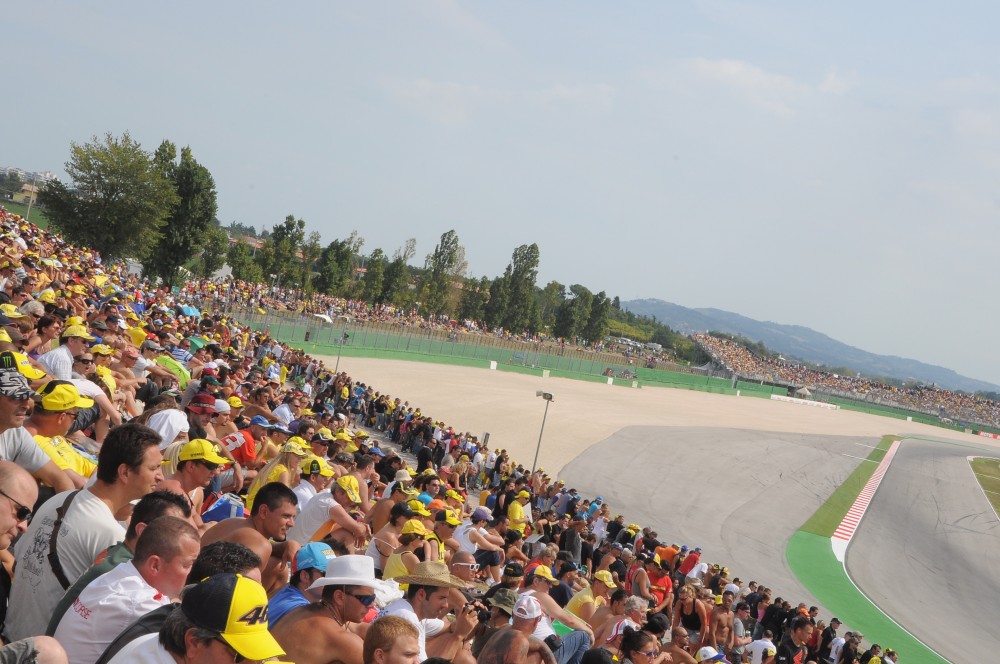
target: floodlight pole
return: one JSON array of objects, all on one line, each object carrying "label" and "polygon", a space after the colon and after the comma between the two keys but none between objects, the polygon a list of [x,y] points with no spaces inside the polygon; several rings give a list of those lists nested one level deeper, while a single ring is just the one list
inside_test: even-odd
[{"label": "floodlight pole", "polygon": [[550,393],[542,391],[536,391],[536,396],[541,397],[546,401],[538,442],[536,448],[536,452],[532,466],[531,475],[534,475],[537,468],[539,454],[549,405],[554,399],[553,395]]},{"label": "floodlight pole", "polygon": [[340,342],[338,346],[338,353],[337,360],[335,368],[335,375],[339,373],[339,367],[343,346],[345,341],[347,337],[347,332],[346,332],[349,320],[345,320],[343,331],[341,335]]}]

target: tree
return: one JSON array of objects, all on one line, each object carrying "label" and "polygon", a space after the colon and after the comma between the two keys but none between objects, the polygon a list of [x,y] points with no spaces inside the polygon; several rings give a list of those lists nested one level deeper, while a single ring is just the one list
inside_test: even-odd
[{"label": "tree", "polygon": [[575,304],[572,299],[566,299],[560,305],[556,312],[554,324],[552,330],[553,336],[568,339],[574,337],[577,323],[576,317],[577,311]]},{"label": "tree", "polygon": [[234,219],[226,228],[230,235],[231,236],[237,238],[243,236],[252,237],[256,238],[258,234],[255,227],[253,226],[237,222]]},{"label": "tree", "polygon": [[229,247],[229,237],[225,230],[213,225],[206,231],[200,263],[200,272],[203,277],[209,278],[225,265]]},{"label": "tree", "polygon": [[466,279],[458,308],[457,318],[461,320],[469,320],[479,322],[484,321],[486,305],[489,297],[490,280],[485,276],[480,279]]},{"label": "tree", "polygon": [[23,183],[19,175],[15,172],[10,172],[8,173],[0,173],[0,193],[7,197],[22,190]]},{"label": "tree", "polygon": [[386,265],[385,255],[381,248],[376,248],[369,257],[363,284],[363,299],[367,302],[375,304],[379,299],[383,290]]},{"label": "tree", "polygon": [[52,224],[70,242],[91,247],[99,251],[105,260],[126,257],[145,259],[160,237],[162,227],[176,204],[178,197],[174,184],[154,163],[150,155],[125,132],[120,139],[109,133],[101,140],[95,136],[89,144],[71,144],[70,160],[64,166],[72,184],[68,186],[56,180],[50,181],[42,190],[40,199]]},{"label": "tree", "polygon": [[354,230],[348,239],[333,241],[323,250],[319,257],[316,284],[317,289],[327,293],[344,295],[349,288],[353,267],[353,257],[360,249],[364,242]]},{"label": "tree", "polygon": [[601,291],[592,298],[588,320],[581,334],[588,342],[595,343],[602,341],[606,335],[608,330],[608,320],[611,308],[611,302],[607,297],[605,292]]},{"label": "tree", "polygon": [[615,296],[613,299],[612,304],[612,308],[616,311],[621,311],[621,304],[619,296]]},{"label": "tree", "polygon": [[424,307],[427,312],[435,314],[442,314],[448,312],[449,296],[453,279],[462,275],[458,271],[464,272],[466,266],[464,258],[464,249],[459,242],[457,234],[454,230],[449,230],[442,235],[433,252],[427,256],[425,263],[426,275],[421,290],[421,296]]},{"label": "tree", "polygon": [[155,246],[143,262],[145,272],[149,275],[158,277],[168,286],[177,285],[180,280],[180,269],[201,250],[207,237],[207,230],[211,227],[217,211],[217,196],[214,180],[209,171],[195,160],[189,147],[182,148],[179,164],[176,160],[177,149],[170,141],[163,141],[154,154],[153,163],[174,185],[178,198]]},{"label": "tree", "polygon": [[489,327],[501,327],[507,310],[509,299],[509,284],[508,279],[504,276],[494,278],[490,283],[489,290],[489,296],[484,311],[484,320]]},{"label": "tree", "polygon": [[277,276],[278,284],[291,285],[297,283],[301,273],[301,269],[298,254],[305,239],[305,222],[301,219],[297,219],[292,215],[287,215],[283,222],[274,226],[258,255],[264,274]]},{"label": "tree", "polygon": [[534,243],[530,245],[522,245],[515,249],[505,274],[509,296],[502,320],[503,328],[514,331],[521,331],[528,328],[532,320],[532,305],[535,301],[536,283],[540,254],[538,245]]},{"label": "tree", "polygon": [[321,238],[320,234],[316,231],[311,231],[301,250],[302,254],[302,275],[300,281],[307,296],[312,293],[312,281],[314,264],[320,256],[321,248],[320,242]]},{"label": "tree", "polygon": [[409,284],[409,270],[407,264],[415,253],[416,242],[415,238],[409,238],[403,247],[394,252],[393,260],[386,266],[383,290],[377,303],[390,303],[401,304],[400,300],[404,288]]},{"label": "tree", "polygon": [[565,298],[565,287],[560,283],[556,281],[550,281],[541,292],[540,297],[540,323],[545,328],[552,328],[555,323],[556,313],[559,307]]},{"label": "tree", "polygon": [[240,241],[230,245],[227,255],[226,262],[229,266],[235,279],[249,282],[260,283],[264,281],[264,274],[261,265],[252,254],[251,248]]}]

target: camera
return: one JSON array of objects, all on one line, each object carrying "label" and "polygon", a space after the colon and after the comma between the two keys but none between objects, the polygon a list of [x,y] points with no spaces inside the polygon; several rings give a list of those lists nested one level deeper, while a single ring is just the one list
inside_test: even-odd
[{"label": "camera", "polygon": [[474,600],[467,603],[465,606],[474,608],[479,623],[488,623],[491,618],[492,613],[491,608],[485,605],[481,602],[477,600]]}]

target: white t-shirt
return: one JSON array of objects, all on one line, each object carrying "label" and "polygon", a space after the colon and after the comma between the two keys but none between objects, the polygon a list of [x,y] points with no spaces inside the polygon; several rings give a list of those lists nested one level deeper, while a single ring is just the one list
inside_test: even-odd
[{"label": "white t-shirt", "polygon": [[467,522],[458,527],[454,533],[454,537],[460,546],[460,550],[463,551],[474,554],[478,547],[470,540],[470,531],[476,530],[472,524]]},{"label": "white t-shirt", "polygon": [[88,379],[71,379],[70,381],[77,389],[80,394],[91,399],[95,396],[104,394],[101,388],[94,382]]},{"label": "white t-shirt", "polygon": [[776,654],[776,649],[773,643],[767,639],[761,639],[752,642],[745,647],[745,654],[749,654],[751,664],[761,664],[765,656],[770,656]]},{"label": "white t-shirt", "polygon": [[838,636],[831,641],[830,659],[835,662],[839,659],[842,650],[847,641],[843,636]]},{"label": "white t-shirt", "polygon": [[427,660],[426,647],[427,629],[421,620],[417,616],[409,602],[404,598],[400,598],[390,603],[379,613],[378,618],[391,615],[400,617],[406,620],[415,626],[418,631],[419,657],[420,661]]},{"label": "white t-shirt", "polygon": [[298,498],[297,508],[297,512],[301,512],[303,508],[317,493],[316,489],[310,482],[303,480],[294,488],[292,490]]},{"label": "white t-shirt", "polygon": [[287,426],[293,419],[293,414],[289,405],[287,404],[283,404],[274,409],[271,413],[280,420],[284,424]]},{"label": "white t-shirt", "polygon": [[51,460],[34,440],[29,432],[23,427],[16,427],[3,431],[0,435],[0,459],[10,461],[15,463],[31,473],[35,473]]},{"label": "white t-shirt", "polygon": [[81,593],[65,613],[53,635],[67,651],[70,664],[91,664],[96,661],[115,638],[133,622],[150,611],[170,603],[170,599],[148,584],[130,560],[93,580]]},{"label": "white t-shirt", "polygon": [[708,564],[704,562],[700,562],[693,567],[691,571],[687,574],[687,578],[692,579],[702,580],[704,576],[708,569]]},{"label": "white t-shirt", "polygon": [[[8,605],[17,609],[8,613],[5,634],[9,642],[44,633],[56,605],[64,594],[64,590],[53,573],[48,559],[50,537],[56,518],[56,510],[63,505],[71,492],[67,491],[59,494],[46,501],[36,513],[25,535],[18,541],[14,551],[17,562]],[[126,530],[115,518],[108,506],[85,488],[74,499],[64,519],[57,538],[58,557],[65,575],[71,584],[93,565],[98,554],[110,546],[124,540]]]},{"label": "white t-shirt", "polygon": [[142,635],[127,645],[112,658],[110,659],[108,664],[176,664],[171,654],[164,649],[159,643],[159,633]]},{"label": "white t-shirt", "polygon": [[72,372],[73,356],[67,345],[62,345],[57,348],[43,354],[38,357],[38,361],[53,378],[63,380],[69,380],[72,376]]},{"label": "white t-shirt", "polygon": [[329,510],[336,502],[333,496],[329,490],[324,490],[313,497],[304,506],[296,517],[294,525],[287,533],[287,538],[304,545],[309,542],[314,533],[326,522],[330,519]]}]

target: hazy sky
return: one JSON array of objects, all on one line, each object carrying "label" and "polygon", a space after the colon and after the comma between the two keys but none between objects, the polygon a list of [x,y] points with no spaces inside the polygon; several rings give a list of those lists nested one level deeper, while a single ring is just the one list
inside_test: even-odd
[{"label": "hazy sky", "polygon": [[389,254],[414,236],[420,262],[445,230],[457,230],[474,276],[500,274],[518,244],[537,242],[541,248],[540,285],[554,279],[629,299],[649,296],[696,307],[713,306],[768,320],[806,325],[869,351],[913,357],[1000,384],[996,302],[1000,157],[1000,51],[994,35],[1000,12],[995,3],[682,2],[370,2],[22,3],[5,29],[6,77],[0,164],[61,172],[71,142],[126,130],[151,150],[164,138],[189,146],[217,180],[220,219],[269,228],[292,213],[329,241],[359,230],[366,253],[379,246]]}]

